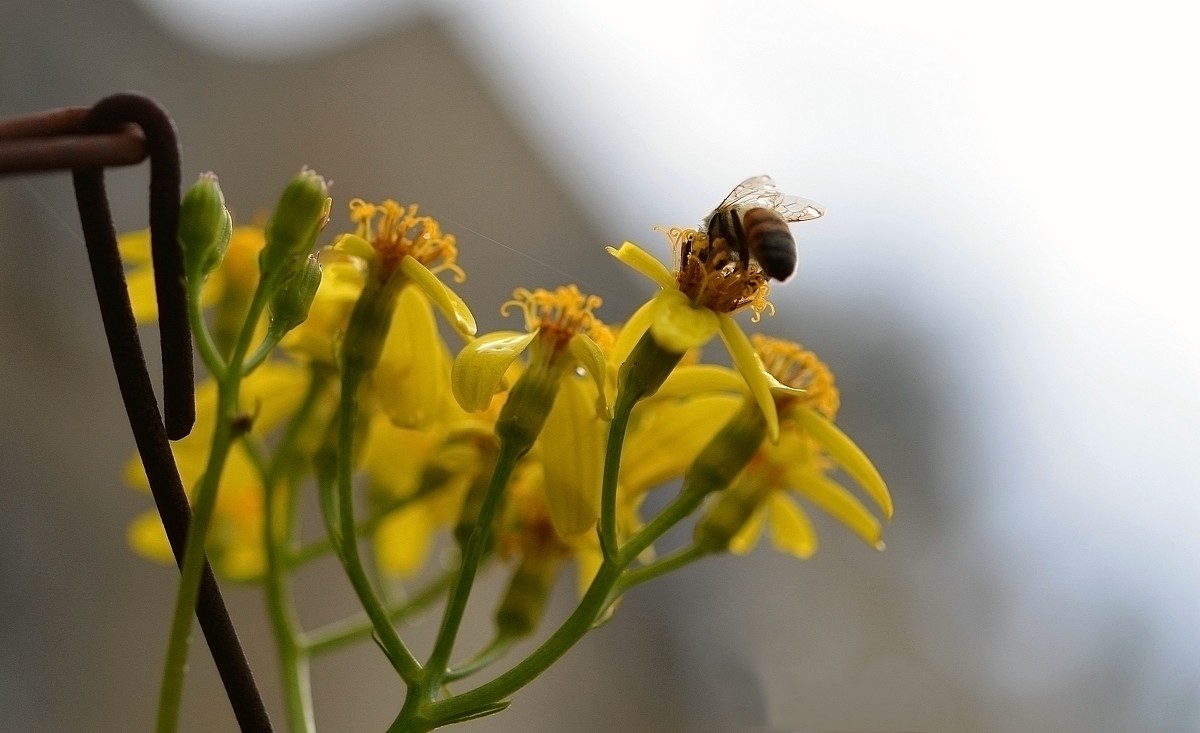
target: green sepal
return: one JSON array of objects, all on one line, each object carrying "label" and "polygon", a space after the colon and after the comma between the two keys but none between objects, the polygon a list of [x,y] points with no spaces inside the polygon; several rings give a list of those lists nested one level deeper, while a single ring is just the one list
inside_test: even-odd
[{"label": "green sepal", "polygon": [[186,273],[189,279],[203,280],[220,266],[226,252],[232,231],[232,221],[216,176],[211,173],[204,173],[186,192],[180,204],[178,232],[178,241],[183,253]]}]

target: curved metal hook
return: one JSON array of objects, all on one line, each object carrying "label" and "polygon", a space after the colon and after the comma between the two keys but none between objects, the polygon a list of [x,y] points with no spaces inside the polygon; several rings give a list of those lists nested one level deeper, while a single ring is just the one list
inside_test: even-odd
[{"label": "curved metal hook", "polygon": [[[174,125],[165,111],[149,98],[133,94],[117,94],[102,100],[92,108],[69,108],[0,123],[0,174],[72,168],[77,204],[102,317],[118,382],[138,450],[176,559],[180,562],[191,519],[190,507],[168,441],[188,435],[195,420],[194,381],[182,257],[176,241],[180,201],[180,161]],[[160,414],[138,336],[104,184],[103,166],[134,164],[144,159],[148,151],[151,159],[150,218],[153,263],[159,312],[163,364],[165,424]],[[205,564],[196,612],[242,732],[269,733],[273,729],[210,567]]]}]

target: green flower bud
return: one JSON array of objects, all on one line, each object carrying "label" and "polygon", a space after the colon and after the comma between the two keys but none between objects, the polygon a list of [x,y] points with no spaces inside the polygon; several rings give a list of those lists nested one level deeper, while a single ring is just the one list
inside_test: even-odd
[{"label": "green flower bud", "polygon": [[382,282],[373,278],[368,278],[360,295],[351,312],[341,347],[341,366],[345,374],[352,375],[354,379],[362,379],[374,369],[378,363],[390,329],[400,291],[408,282],[403,278],[393,278]]},{"label": "green flower bud", "polygon": [[305,321],[321,281],[322,273],[319,262],[315,254],[310,254],[307,258],[295,264],[274,288],[269,301],[269,332],[273,338],[278,339]]},{"label": "green flower bud", "polygon": [[726,488],[756,454],[766,434],[766,421],[754,400],[747,400],[700,452],[685,474],[682,492],[706,494]]},{"label": "green flower bud", "polygon": [[529,366],[513,386],[496,422],[495,431],[502,444],[515,452],[519,456],[524,455],[533,445],[541,431],[553,406],[563,376],[573,363],[570,359],[553,357],[552,349],[539,339],[533,339]]},{"label": "green flower bud", "polygon": [[618,404],[623,403],[629,409],[640,400],[652,396],[659,388],[681,360],[684,354],[671,351],[664,348],[654,339],[651,333],[646,331],[621,366],[618,373]]},{"label": "green flower bud", "polygon": [[179,219],[178,241],[184,255],[185,271],[189,278],[204,278],[220,266],[227,248],[232,230],[231,216],[225,206],[222,192],[213,173],[204,173],[186,192],[181,203]]},{"label": "green flower bud", "polygon": [[560,558],[537,555],[527,555],[520,562],[512,576],[507,589],[495,614],[495,622],[499,637],[512,639],[525,637],[535,631],[546,609],[555,578],[562,562]]},{"label": "green flower bud", "polygon": [[265,229],[265,245],[260,255],[260,270],[266,277],[281,270],[292,260],[308,254],[312,250],[317,236],[328,220],[331,203],[326,182],[313,171],[305,169],[292,180],[285,189]]},{"label": "green flower bud", "polygon": [[766,420],[755,401],[749,398],[703,449],[685,475],[682,492],[703,495],[716,491],[721,491],[704,516],[695,524],[694,537],[696,544],[710,552],[721,552],[726,550],[733,539],[760,504],[758,494],[744,482],[732,486],[734,480],[753,459],[767,434]]},{"label": "green flower bud", "polygon": [[695,545],[711,553],[726,552],[731,543],[762,503],[757,493],[743,486],[734,486],[720,493],[709,507],[706,513],[695,525],[693,535]]}]

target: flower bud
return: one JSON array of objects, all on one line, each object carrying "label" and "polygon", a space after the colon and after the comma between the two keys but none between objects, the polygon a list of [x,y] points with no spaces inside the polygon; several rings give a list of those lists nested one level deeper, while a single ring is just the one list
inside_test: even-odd
[{"label": "flower bud", "polygon": [[315,254],[310,254],[306,259],[293,265],[287,274],[276,285],[269,299],[269,332],[274,338],[279,339],[306,320],[322,278],[322,269]]},{"label": "flower bud", "polygon": [[224,204],[223,194],[213,173],[204,173],[186,192],[182,201],[179,216],[178,241],[183,253],[186,272],[189,278],[203,278],[220,266],[232,233],[232,220]]},{"label": "flower bud", "polygon": [[259,259],[261,271],[265,277],[280,270],[290,261],[310,252],[320,231],[328,221],[331,203],[326,182],[313,171],[305,169],[292,180],[285,189],[265,229],[266,242]]},{"label": "flower bud", "polygon": [[540,555],[527,555],[521,561],[513,573],[507,589],[495,614],[495,622],[499,638],[522,638],[535,631],[546,609],[555,578],[562,562],[560,557]]},{"label": "flower bud", "polygon": [[502,444],[519,456],[523,455],[530,450],[541,432],[556,398],[562,378],[572,363],[569,359],[553,358],[549,348],[538,339],[533,339],[530,363],[510,391],[496,422],[495,431]]},{"label": "flower bud", "polygon": [[706,494],[726,488],[754,457],[766,435],[766,421],[754,400],[747,400],[700,452],[685,474],[682,492]]},{"label": "flower bud", "polygon": [[718,494],[715,501],[709,506],[705,515],[698,520],[694,528],[693,537],[695,544],[708,552],[715,553],[727,551],[731,543],[762,503],[761,496],[744,486],[739,485],[730,488]]}]

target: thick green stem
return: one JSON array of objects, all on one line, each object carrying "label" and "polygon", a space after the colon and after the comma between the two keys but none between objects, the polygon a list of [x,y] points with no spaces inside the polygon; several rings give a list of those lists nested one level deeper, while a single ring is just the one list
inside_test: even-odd
[{"label": "thick green stem", "polygon": [[602,485],[599,539],[604,556],[615,563],[618,554],[617,517],[617,488],[623,444],[632,410],[638,402],[655,393],[682,358],[683,354],[667,351],[657,344],[649,330],[641,338],[620,368],[618,380],[618,394],[608,436]]}]

